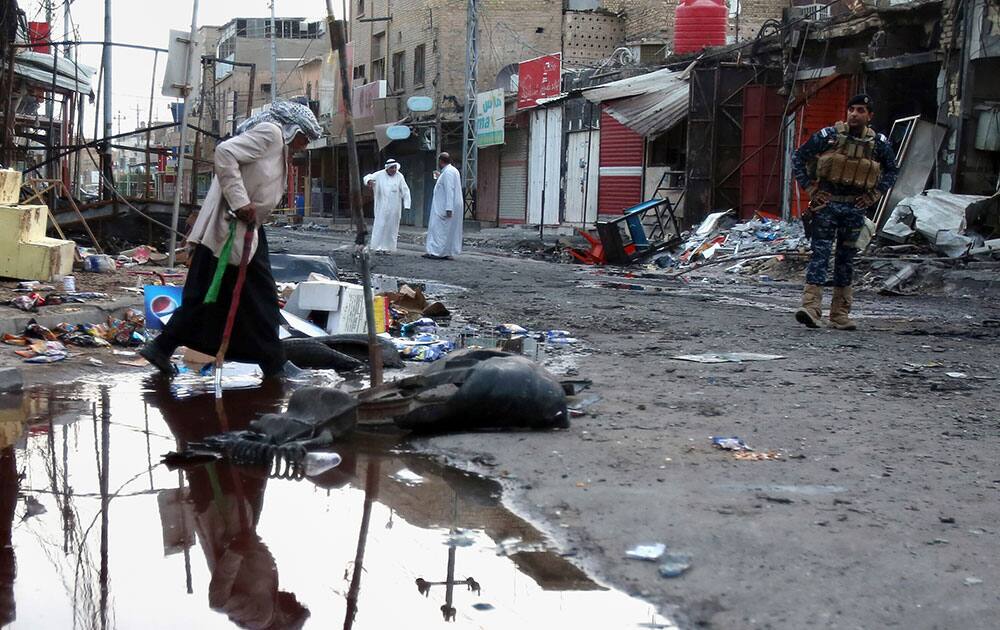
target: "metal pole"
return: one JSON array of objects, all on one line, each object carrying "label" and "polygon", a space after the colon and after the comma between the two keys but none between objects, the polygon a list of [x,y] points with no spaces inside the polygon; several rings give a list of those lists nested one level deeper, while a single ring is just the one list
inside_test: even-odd
[{"label": "metal pole", "polygon": [[186,147],[191,99],[191,73],[194,56],[197,31],[198,0],[193,0],[191,27],[186,58],[184,86],[183,90],[185,95],[182,115],[179,146],[179,152],[176,169],[174,197],[171,221],[171,230],[169,238],[168,268],[174,268],[176,260],[177,233],[185,159],[184,153]]},{"label": "metal pole", "polygon": [[275,7],[275,0],[271,0],[270,5],[271,15],[270,20],[271,28],[270,57],[271,80],[270,81],[270,102],[274,102],[277,89],[277,62],[276,39],[277,34],[276,30]]},{"label": "metal pole", "polygon": [[[112,0],[105,0],[104,39],[102,65],[104,83],[103,108],[104,138],[113,135],[112,126],[113,107],[112,90],[113,85],[112,76],[112,50],[111,43],[113,39],[112,28]],[[104,162],[102,170],[111,168],[112,160],[112,149],[108,143],[104,147]],[[112,177],[105,182],[105,186],[111,186]],[[109,189],[108,198],[116,198]]]},{"label": "metal pole", "polygon": [[361,180],[353,122],[350,79],[348,75],[345,33],[345,20],[335,20],[331,0],[326,0],[328,15],[328,29],[330,33],[332,48],[338,52],[341,93],[344,104],[344,126],[347,143],[347,153],[349,169],[350,205],[357,232],[355,243],[360,264],[361,278],[364,291],[371,374],[371,386],[382,384],[382,354],[379,340],[376,335],[373,297],[370,270],[369,251],[365,244],[367,229],[362,213]]},{"label": "metal pole", "polygon": [[151,129],[153,116],[154,98],[156,78],[156,73],[158,62],[158,52],[154,52],[154,59],[151,83],[148,114],[146,135],[145,158],[145,173],[143,198],[150,198],[149,192],[151,177],[150,169],[151,169],[150,151],[151,147]]},{"label": "metal pole", "polygon": [[467,0],[467,35],[465,89],[465,100],[463,112],[463,153],[462,166],[464,182],[465,204],[463,215],[467,213],[474,218],[475,214],[478,167],[478,141],[475,127],[479,49],[478,42],[478,11],[477,0]]}]

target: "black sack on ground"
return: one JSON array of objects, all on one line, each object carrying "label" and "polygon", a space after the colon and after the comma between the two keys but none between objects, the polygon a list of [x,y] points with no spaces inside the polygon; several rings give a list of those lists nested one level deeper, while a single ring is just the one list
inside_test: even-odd
[{"label": "black sack on ground", "polygon": [[562,384],[548,371],[525,357],[492,350],[472,350],[457,352],[434,364],[422,374],[405,381],[400,385],[418,387],[420,391],[414,393],[417,403],[408,413],[394,419],[398,427],[418,433],[434,433],[475,430],[504,429],[542,429],[565,428],[569,426],[566,396]]}]

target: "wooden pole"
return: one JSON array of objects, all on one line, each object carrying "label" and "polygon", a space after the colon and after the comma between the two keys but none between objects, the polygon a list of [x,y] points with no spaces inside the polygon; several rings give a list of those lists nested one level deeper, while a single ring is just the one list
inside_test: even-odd
[{"label": "wooden pole", "polygon": [[328,26],[332,47],[338,53],[341,91],[344,104],[344,121],[347,146],[351,209],[356,229],[356,248],[360,265],[361,277],[364,293],[369,346],[369,357],[371,372],[371,386],[382,384],[382,354],[375,328],[375,319],[370,267],[369,251],[366,245],[367,228],[362,213],[361,180],[353,122],[351,98],[351,82],[348,75],[344,20],[335,20],[331,0],[326,0],[328,16]]}]

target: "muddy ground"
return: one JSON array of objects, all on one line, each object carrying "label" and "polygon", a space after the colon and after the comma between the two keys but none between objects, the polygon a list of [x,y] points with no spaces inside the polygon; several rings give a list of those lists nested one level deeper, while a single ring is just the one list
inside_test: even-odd
[{"label": "muddy ground", "polygon": [[[480,324],[515,322],[532,329],[568,329],[585,341],[584,356],[575,357],[581,376],[593,379],[598,401],[565,432],[447,436],[428,440],[422,447],[507,481],[511,499],[607,581],[653,601],[688,628],[994,628],[1000,605],[1000,526],[1000,415],[996,412],[997,344],[1000,330],[989,325],[1000,313],[998,301],[982,297],[887,297],[858,294],[856,307],[863,329],[854,333],[800,328],[790,317],[799,295],[795,283],[727,284],[626,279],[645,288],[600,286],[622,278],[596,276],[586,268],[469,252],[453,262],[427,261],[409,244],[404,252],[377,259],[377,272],[462,286],[468,291],[448,296],[448,306]],[[300,253],[333,254],[341,268],[350,269],[349,240],[341,235],[275,230],[271,247]],[[680,579],[661,579],[654,564],[624,559],[624,550],[637,543],[660,541],[694,556],[694,568]],[[759,451],[778,451],[779,461],[741,461],[710,446],[709,435],[739,435]],[[677,354],[740,351],[785,355],[784,360],[708,365],[673,360]]]},{"label": "muddy ground", "polygon": [[[532,329],[567,329],[583,341],[564,361],[595,382],[589,393],[601,397],[565,432],[446,436],[418,442],[419,448],[506,482],[508,500],[552,535],[572,558],[613,585],[652,601],[684,627],[735,628],[994,628],[1000,607],[1000,456],[1000,415],[996,410],[997,349],[1000,302],[991,297],[884,297],[865,292],[856,297],[862,330],[854,333],[802,329],[790,318],[800,291],[795,281],[725,284],[690,275],[687,282],[599,275],[592,269],[472,251],[450,263],[421,259],[419,247],[408,244],[397,255],[376,258],[376,273],[455,284],[467,290],[446,294],[445,301],[463,320],[485,326],[511,321]],[[276,229],[269,238],[273,250],[333,255],[342,269],[353,270],[347,234]],[[693,557],[694,568],[678,579],[659,578],[656,564],[623,559],[627,547],[657,541]],[[104,366],[90,365],[82,355],[64,365],[27,368],[26,381],[65,380],[73,375],[137,370],[104,355]],[[677,354],[740,351],[784,355],[775,361],[708,365],[674,360]],[[740,436],[758,451],[780,453],[779,460],[743,461],[710,446],[711,435]]]}]

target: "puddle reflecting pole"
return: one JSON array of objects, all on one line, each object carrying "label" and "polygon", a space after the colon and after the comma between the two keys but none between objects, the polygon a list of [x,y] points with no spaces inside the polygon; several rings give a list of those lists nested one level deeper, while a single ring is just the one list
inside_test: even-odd
[{"label": "puddle reflecting pole", "polygon": [[371,386],[376,386],[382,383],[382,355],[375,329],[375,318],[370,266],[369,251],[366,245],[367,228],[362,214],[361,181],[353,123],[351,85],[347,67],[346,40],[346,14],[344,20],[335,20],[331,0],[326,0],[328,19],[328,30],[330,35],[332,48],[338,53],[341,91],[344,108],[344,129],[346,137],[350,188],[350,205],[357,232],[355,242],[357,255],[360,262],[361,277],[364,293],[366,318],[368,335]]},{"label": "puddle reflecting pole", "polygon": [[99,580],[100,584],[100,621],[102,630],[107,628],[107,619],[109,568],[108,554],[109,532],[109,508],[110,500],[108,484],[109,476],[110,416],[111,418],[109,390],[107,386],[101,386],[102,419],[101,434],[101,466],[100,473],[101,519],[100,564]]},{"label": "puddle reflecting pole", "polygon": [[373,503],[378,493],[378,489],[380,470],[380,463],[378,459],[373,459],[369,461],[366,473],[365,494],[362,518],[357,549],[354,562],[352,578],[347,597],[347,602],[344,625],[344,630],[351,630],[357,611],[364,557]]}]

